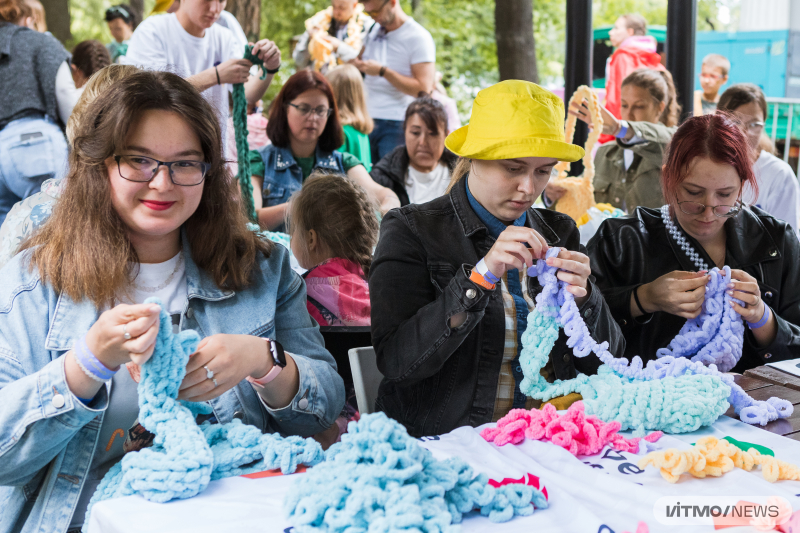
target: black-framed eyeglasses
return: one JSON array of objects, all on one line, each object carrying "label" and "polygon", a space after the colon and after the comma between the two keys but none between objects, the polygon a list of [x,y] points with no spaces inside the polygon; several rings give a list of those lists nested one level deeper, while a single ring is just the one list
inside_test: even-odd
[{"label": "black-framed eyeglasses", "polygon": [[678,201],[677,204],[682,212],[689,215],[699,215],[703,213],[707,207],[711,207],[714,215],[720,218],[730,218],[736,216],[741,210],[743,206],[742,202],[738,201],[733,205],[726,205],[708,206],[697,202],[689,201]]},{"label": "black-framed eyeglasses", "polygon": [[333,110],[332,108],[325,106],[321,106],[314,108],[306,104],[301,104],[297,105],[292,103],[288,103],[288,105],[293,107],[304,117],[313,112],[317,117],[322,118],[328,118],[332,114]]},{"label": "black-framed eyeglasses", "polygon": [[167,162],[157,160],[149,157],[137,155],[115,155],[114,159],[117,163],[120,176],[127,180],[134,182],[149,182],[154,178],[162,165],[167,167],[172,184],[179,186],[195,186],[202,183],[211,165],[205,162],[188,160],[183,160]]},{"label": "black-framed eyeglasses", "polygon": [[366,11],[365,9],[364,13],[374,19],[382,10],[385,6],[385,5],[389,3],[389,0],[385,0],[377,10]]}]

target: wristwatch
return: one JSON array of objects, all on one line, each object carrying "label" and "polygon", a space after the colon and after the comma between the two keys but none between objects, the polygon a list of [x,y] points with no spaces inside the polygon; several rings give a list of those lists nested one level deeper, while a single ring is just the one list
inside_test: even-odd
[{"label": "wristwatch", "polygon": [[277,341],[272,339],[266,338],[267,350],[271,356],[273,361],[273,367],[266,375],[258,379],[247,376],[247,380],[252,384],[261,388],[264,388],[266,384],[274,380],[286,365],[286,361],[285,352],[281,344]]}]

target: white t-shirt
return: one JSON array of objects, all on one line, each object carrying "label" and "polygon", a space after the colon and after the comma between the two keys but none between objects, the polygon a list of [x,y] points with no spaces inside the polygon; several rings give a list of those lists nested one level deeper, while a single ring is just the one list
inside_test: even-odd
[{"label": "white t-shirt", "polygon": [[[436,53],[434,41],[430,33],[410,17],[405,23],[396,30],[386,33],[382,26],[374,24],[365,40],[365,51],[361,59],[372,59],[404,76],[412,77],[411,66],[415,64],[435,62]],[[365,82],[368,98],[368,110],[372,118],[378,119],[402,121],[405,117],[406,108],[415,98],[400,91],[384,78],[379,76],[366,76]]]},{"label": "white t-shirt", "polygon": [[[188,33],[179,22],[175,13],[151,16],[144,20],[133,33],[126,56],[121,56],[121,62],[147,69],[173,72],[185,78],[192,76],[230,59],[244,57],[244,48],[232,32],[218,23],[205,30],[204,37],[196,37]],[[228,92],[232,89],[229,83],[213,86],[201,93],[218,111],[224,140],[229,112]]]},{"label": "white t-shirt", "polygon": [[448,166],[440,161],[433,171],[426,173],[420,172],[409,165],[406,183],[406,190],[409,197],[409,202],[413,204],[420,204],[430,201],[443,195],[450,181],[450,174]]},{"label": "white t-shirt", "polygon": [[[131,441],[136,439],[136,431],[130,432],[135,426],[139,414],[137,384],[133,379],[127,367],[123,365],[113,378],[109,387],[109,404],[102,422],[98,444],[88,475],[80,496],[70,527],[80,527],[84,521],[85,511],[91,497],[105,475],[122,457],[128,449],[139,449],[136,443]],[[156,264],[139,264],[130,300],[122,299],[119,303],[140,304],[150,297],[158,297],[172,317],[173,331],[178,331],[179,320],[188,300],[188,288],[185,269],[185,261],[180,253],[168,261]]]},{"label": "white t-shirt", "polygon": [[757,206],[776,218],[788,222],[797,234],[800,227],[800,185],[790,166],[782,160],[763,150],[753,167],[759,190],[758,196],[756,200],[752,192],[745,192],[745,202]]},{"label": "white t-shirt", "polygon": [[226,28],[233,33],[243,50],[248,43],[248,39],[237,19],[233,14],[227,11],[221,11],[220,17],[215,23]]}]

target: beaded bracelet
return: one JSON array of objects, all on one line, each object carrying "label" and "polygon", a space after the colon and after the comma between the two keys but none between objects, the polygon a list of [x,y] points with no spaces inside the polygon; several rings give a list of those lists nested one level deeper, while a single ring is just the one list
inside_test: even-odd
[{"label": "beaded bracelet", "polygon": [[771,314],[771,310],[769,306],[765,305],[765,309],[761,319],[757,323],[746,322],[750,330],[757,329],[763,327],[767,323],[769,319]]},{"label": "beaded bracelet", "polygon": [[79,366],[88,377],[100,382],[106,382],[113,378],[120,367],[114,370],[110,369],[103,364],[89,349],[84,336],[75,343],[73,352],[75,355],[75,360]]}]

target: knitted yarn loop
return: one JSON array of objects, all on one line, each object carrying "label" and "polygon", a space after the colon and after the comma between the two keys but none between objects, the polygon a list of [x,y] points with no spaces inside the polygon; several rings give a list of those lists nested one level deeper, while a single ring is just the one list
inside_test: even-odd
[{"label": "knitted yarn loop", "polygon": [[203,491],[211,480],[231,476],[279,468],[285,474],[294,472],[299,464],[313,465],[323,461],[323,450],[316,441],[295,436],[284,438],[276,434],[263,434],[259,429],[236,420],[226,424],[213,424],[206,422],[199,426],[194,422],[198,413],[211,414],[210,405],[203,403],[182,402],[177,400],[180,385],[185,375],[185,368],[200,339],[197,333],[190,330],[173,335],[171,318],[158,298],[149,298],[145,301],[162,307],[154,353],[141,368],[141,379],[138,385],[139,407],[139,423],[156,436],[152,447],[128,453],[106,474],[91,499],[86,513],[85,530],[94,503],[111,498],[138,494],[151,501],[161,502],[192,497]]},{"label": "knitted yarn loop", "polygon": [[[251,171],[249,155],[249,145],[247,141],[248,132],[247,123],[247,112],[248,104],[243,83],[233,84],[233,119],[237,152],[238,171],[237,176],[241,190],[243,206],[250,221],[258,222],[253,199],[254,192],[251,180]],[[254,66],[260,67],[262,72],[261,79],[265,79],[266,73],[263,63],[258,57],[252,54],[252,45],[246,45],[244,59],[252,62]]]},{"label": "knitted yarn loop", "polygon": [[349,422],[347,433],[327,451],[325,461],[298,477],[286,495],[284,510],[297,533],[324,532],[388,532],[392,531],[455,532],[464,514],[476,509],[493,522],[505,522],[513,517],[531,515],[537,509],[547,508],[548,504],[544,494],[530,485],[512,484],[496,488],[489,485],[486,474],[475,474],[464,460],[457,458],[439,461],[406,432],[405,428],[382,413],[362,415],[358,422]]},{"label": "knitted yarn loop", "polygon": [[[641,358],[636,356],[631,360],[616,358],[608,351],[608,342],[597,343],[591,336],[572,295],[556,277],[556,268],[548,266],[544,259],[528,269],[529,276],[537,276],[543,289],[536,299],[536,308],[529,314],[528,327],[522,338],[523,346],[520,361],[524,377],[519,388],[529,396],[543,400],[576,392],[582,395],[586,412],[608,422],[617,420],[623,429],[635,429],[638,436],[648,430],[659,430],[672,433],[690,432],[712,423],[732,405],[742,421],[751,424],[762,424],[791,415],[793,408],[790,402],[776,398],[765,401],[755,401],[734,383],[732,375],[722,373],[718,368],[731,369],[741,357],[744,329],[742,321],[729,304],[732,298],[726,292],[731,278],[730,267],[711,270],[702,312],[697,319],[688,321],[666,349],[659,350],[658,359],[643,366]],[[582,358],[593,352],[603,363],[595,376],[578,375],[575,379],[548,383],[540,373],[558,336],[559,326],[563,328],[568,337],[567,343],[576,357]],[[560,248],[550,248],[547,253],[547,258],[557,256]]]}]

